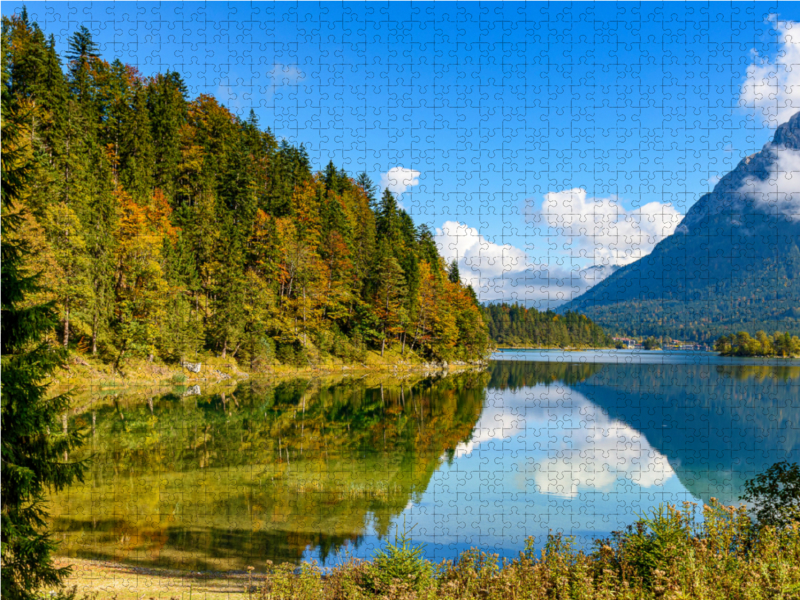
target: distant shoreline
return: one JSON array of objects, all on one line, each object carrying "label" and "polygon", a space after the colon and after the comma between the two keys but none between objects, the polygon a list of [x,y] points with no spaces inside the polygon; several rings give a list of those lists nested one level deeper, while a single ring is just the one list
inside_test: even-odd
[{"label": "distant shoreline", "polygon": [[494,351],[501,350],[555,350],[575,352],[590,350],[614,350],[614,347],[569,347],[565,348],[561,347],[541,346],[499,346],[494,349]]}]

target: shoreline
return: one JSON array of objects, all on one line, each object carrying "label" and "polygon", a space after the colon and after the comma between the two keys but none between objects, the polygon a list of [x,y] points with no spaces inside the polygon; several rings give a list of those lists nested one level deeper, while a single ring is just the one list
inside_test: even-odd
[{"label": "shoreline", "polygon": [[[467,361],[435,362],[408,360],[395,360],[390,356],[383,359],[375,352],[375,356],[367,356],[367,362],[346,364],[324,363],[300,367],[277,365],[255,371],[244,369],[234,360],[215,357],[202,357],[201,362],[182,365],[175,364],[153,363],[142,360],[133,362],[120,372],[113,373],[111,366],[95,361],[89,361],[79,356],[71,356],[67,364],[50,383],[53,389],[60,391],[93,389],[98,390],[140,386],[162,386],[233,385],[249,380],[262,382],[279,381],[295,378],[315,379],[334,376],[359,377],[380,373],[391,375],[416,375],[452,374],[472,370],[484,370],[488,365],[488,358]],[[197,373],[186,367],[200,365]]]},{"label": "shoreline", "polygon": [[565,348],[561,347],[541,346],[498,346],[492,351],[503,350],[557,350],[561,351],[574,352],[594,350],[613,350],[617,348],[611,347],[569,347]]},{"label": "shoreline", "polygon": [[71,566],[72,572],[65,580],[65,590],[77,586],[77,599],[81,600],[85,595],[90,599],[94,593],[100,598],[113,598],[117,600],[138,600],[143,597],[164,600],[191,598],[202,598],[206,600],[220,600],[232,597],[248,597],[254,587],[262,586],[268,577],[266,573],[254,571],[250,574],[246,571],[207,572],[173,569],[165,567],[149,567],[132,564],[96,559],[73,558],[55,555],[55,563],[57,567]]}]

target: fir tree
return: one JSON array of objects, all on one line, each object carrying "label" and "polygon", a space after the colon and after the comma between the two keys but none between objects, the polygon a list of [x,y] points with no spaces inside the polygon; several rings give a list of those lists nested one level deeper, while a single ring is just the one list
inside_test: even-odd
[{"label": "fir tree", "polygon": [[69,398],[63,395],[48,398],[47,378],[64,363],[64,352],[51,346],[45,339],[57,323],[53,304],[30,304],[29,297],[40,290],[37,276],[26,269],[25,262],[29,249],[19,236],[22,219],[20,211],[34,174],[29,123],[25,120],[31,104],[17,102],[10,94],[5,30],[3,37],[2,94],[2,261],[0,268],[2,291],[2,439],[2,593],[8,599],[34,599],[42,585],[60,585],[69,569],[56,569],[51,558],[56,545],[46,531],[44,495],[49,488],[60,490],[82,476],[84,465],[67,461],[63,458],[81,444],[81,434],[75,429],[68,429],[61,434],[51,433],[60,430],[58,421],[68,408]]}]

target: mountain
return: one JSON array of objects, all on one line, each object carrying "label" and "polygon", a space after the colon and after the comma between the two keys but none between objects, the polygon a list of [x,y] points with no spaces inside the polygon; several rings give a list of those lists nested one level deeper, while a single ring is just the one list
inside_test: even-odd
[{"label": "mountain", "polygon": [[800,332],[800,116],[800,112],[776,130],[774,137],[761,151],[744,159],[717,183],[713,191],[701,197],[690,209],[674,234],[661,241],[648,256],[617,270],[607,278],[558,310],[581,312],[609,330],[636,335],[662,335],[682,339],[711,340],[723,334],[743,330],[753,332],[757,330]]}]

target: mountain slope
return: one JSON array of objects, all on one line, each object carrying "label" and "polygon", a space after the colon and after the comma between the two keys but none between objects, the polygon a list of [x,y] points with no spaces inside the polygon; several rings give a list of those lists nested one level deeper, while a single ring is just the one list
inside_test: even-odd
[{"label": "mountain slope", "polygon": [[703,196],[688,212],[674,234],[660,242],[649,255],[618,270],[606,279],[560,309],[584,313],[602,326],[631,334],[664,335],[679,338],[709,340],[733,331],[762,329],[800,332],[800,117],[799,113],[777,129],[773,140],[758,153],[742,160],[736,168],[720,180],[712,192]]}]

